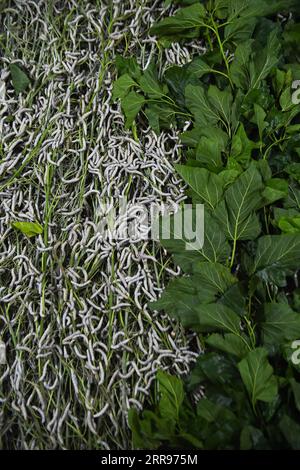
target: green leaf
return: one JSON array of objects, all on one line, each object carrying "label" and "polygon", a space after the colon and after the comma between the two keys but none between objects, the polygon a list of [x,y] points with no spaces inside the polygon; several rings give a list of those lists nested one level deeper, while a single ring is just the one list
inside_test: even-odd
[{"label": "green leaf", "polygon": [[287,199],[285,202],[284,206],[287,208],[299,209],[300,211],[300,189],[294,185],[290,185],[289,190],[289,194]]},{"label": "green leaf", "polygon": [[115,81],[113,85],[113,92],[112,96],[113,100],[115,100],[119,98],[123,99],[128,93],[132,87],[136,87],[138,85],[137,84],[128,74],[124,74]]},{"label": "green leaf", "polygon": [[220,91],[215,85],[211,85],[208,90],[208,97],[211,104],[218,114],[221,120],[227,125],[227,129],[230,129],[231,121],[232,106],[233,98],[231,91],[227,90]]},{"label": "green leaf", "polygon": [[249,450],[253,449],[256,450],[264,450],[268,449],[268,444],[261,429],[259,429],[251,425],[246,425],[242,430],[240,437],[240,450]]},{"label": "green leaf", "polygon": [[154,310],[164,310],[174,317],[179,318],[186,316],[186,320],[195,319],[198,321],[196,313],[197,306],[201,303],[205,304],[214,301],[218,290],[214,287],[207,285],[207,289],[198,290],[198,284],[197,278],[193,277],[183,277],[171,280],[158,300],[149,304],[150,308]]},{"label": "green leaf", "polygon": [[[242,110],[245,116],[249,119],[248,115],[249,117],[253,113],[255,104],[259,105],[263,110],[267,110],[272,108],[275,104],[275,100],[274,96],[270,92],[268,85],[263,81],[258,88],[254,89],[250,89],[244,97],[242,105]],[[274,108],[268,115],[268,120],[271,127],[272,121],[272,111],[278,111]]]},{"label": "green leaf", "polygon": [[26,90],[30,84],[30,80],[26,73],[17,65],[15,64],[10,64],[10,70],[12,81],[13,86],[17,94],[22,92]]},{"label": "green leaf", "polygon": [[256,348],[256,349],[248,353],[248,355],[238,363],[238,367],[241,377],[251,399],[252,406],[255,407],[257,401],[271,402],[276,397],[278,390],[276,379],[273,373],[273,369],[269,363],[267,357],[267,351],[263,348]]},{"label": "green leaf", "polygon": [[210,102],[203,87],[201,86],[188,85],[185,90],[185,96],[186,104],[187,108],[191,111],[194,116],[196,125],[200,127],[208,126],[212,126],[216,124],[220,119],[219,113],[215,111]]},{"label": "green leaf", "polygon": [[254,109],[255,117],[254,122],[257,124],[259,132],[260,141],[262,141],[264,131],[268,124],[265,121],[266,114],[263,108],[257,104],[255,102],[254,105]]},{"label": "green leaf", "polygon": [[266,186],[263,192],[262,191],[262,195],[268,204],[270,204],[280,199],[281,199],[285,198],[288,194],[288,187],[289,189],[288,181],[278,178],[274,178],[267,181]]},{"label": "green leaf", "polygon": [[205,341],[208,346],[218,349],[224,352],[235,356],[241,359],[249,352],[250,348],[249,340],[246,335],[240,334],[240,336],[232,333],[229,333],[222,335],[218,333],[214,333],[207,337]]},{"label": "green leaf", "polygon": [[230,156],[227,161],[226,168],[228,170],[233,170],[237,171],[240,175],[243,171],[243,169],[241,165],[236,160],[236,159]]},{"label": "green leaf", "polygon": [[300,182],[300,163],[293,163],[286,166],[285,171],[298,182]]},{"label": "green leaf", "polygon": [[218,175],[211,172],[203,168],[197,168],[189,167],[185,165],[175,165],[176,170],[184,180],[193,190],[200,199],[194,202],[206,203],[212,209],[217,205],[221,198],[223,193],[222,186],[222,179]]},{"label": "green leaf", "polygon": [[[296,209],[291,208],[287,209],[286,209],[279,207],[275,207],[273,208],[274,220],[277,226],[278,224],[281,219],[286,219],[295,217],[300,216],[300,212]],[[285,202],[287,200],[286,198]]]},{"label": "green leaf", "polygon": [[160,110],[159,106],[150,104],[152,105],[147,106],[144,112],[150,126],[154,132],[158,135],[159,135],[160,131],[160,117],[159,110]]},{"label": "green leaf", "polygon": [[193,264],[192,269],[197,281],[199,288],[199,290],[204,289],[213,288],[220,294],[225,293],[231,286],[237,282],[237,278],[231,274],[230,270],[226,267],[219,263],[205,262],[197,262]]},{"label": "green leaf", "polygon": [[[201,304],[207,304],[216,300],[216,296],[224,293],[230,287],[237,282],[236,278],[232,275],[228,269],[218,263],[202,262],[204,263],[194,262],[192,266],[193,275],[189,277],[183,277],[171,280],[167,287],[163,292],[160,299],[150,304],[151,308],[157,310],[164,310],[179,318],[186,316],[183,320],[183,324],[195,320],[198,324],[198,307],[205,309]],[[201,310],[201,322],[205,323],[206,313],[204,317]],[[224,304],[224,312],[229,311],[228,307]]]},{"label": "green leaf", "polygon": [[227,189],[228,186],[231,186],[241,173],[242,172],[236,169],[227,169],[229,170],[224,170],[219,173],[219,175],[222,179],[222,185],[224,189]]},{"label": "green leaf", "polygon": [[234,364],[227,357],[222,354],[219,354],[215,352],[206,352],[205,354],[201,354],[198,356],[196,364],[192,370],[189,379],[189,389],[192,389],[208,381],[214,384],[232,384],[235,379],[235,381],[239,380],[238,372]]},{"label": "green leaf", "polygon": [[125,121],[126,128],[127,128],[131,127],[137,115],[146,101],[143,96],[133,91],[131,91],[122,101],[122,108],[126,117],[126,123]]},{"label": "green leaf", "polygon": [[251,37],[256,23],[261,17],[277,13],[281,11],[287,11],[295,4],[295,0],[270,0],[243,0],[243,2],[239,2],[239,0],[228,0],[228,12],[227,25],[225,29],[225,38],[229,39],[233,39],[238,43]]},{"label": "green leaf", "polygon": [[139,80],[139,84],[143,92],[148,95],[152,98],[160,98],[165,95],[165,91],[168,91],[163,89],[163,86],[159,83],[158,78],[158,74],[156,68],[154,64],[151,64],[143,74],[141,78]]},{"label": "green leaf", "polygon": [[290,384],[293,392],[295,403],[298,411],[300,411],[300,383],[298,382],[293,378],[290,379]]},{"label": "green leaf", "polygon": [[287,415],[284,415],[280,421],[279,426],[280,429],[286,440],[291,447],[291,448],[295,450],[299,450],[300,448],[300,425],[293,420]]},{"label": "green leaf", "polygon": [[119,76],[126,74],[127,74],[132,78],[135,80],[139,79],[141,75],[141,71],[139,66],[135,58],[136,57],[130,57],[126,58],[118,54],[116,56],[115,62],[116,66]]},{"label": "green leaf", "polygon": [[[128,412],[128,421],[129,427],[132,432],[132,442],[134,449],[154,449],[158,448],[161,444],[161,440],[154,437],[153,427],[152,423],[150,419],[141,420],[136,409],[130,409]],[[149,413],[144,412],[148,418],[150,418]]]},{"label": "green leaf", "polygon": [[276,92],[278,98],[279,95],[280,97],[281,92],[282,92],[285,85],[286,77],[286,72],[282,70],[278,69],[276,69],[273,79],[273,86]]},{"label": "green leaf", "polygon": [[164,79],[169,88],[172,95],[178,106],[185,107],[185,89],[188,84],[197,85],[198,81],[197,76],[190,73],[189,68],[192,64],[187,64],[183,66],[172,66],[167,69],[164,75]]},{"label": "green leaf", "polygon": [[284,34],[283,32],[283,37],[286,43],[290,43],[294,45],[299,45],[300,39],[300,24],[298,23],[290,23],[285,29]]},{"label": "green leaf", "polygon": [[300,128],[300,124],[297,124],[293,125],[289,125],[289,126],[286,130],[287,134],[292,135],[297,134],[299,132]]},{"label": "green leaf", "polygon": [[177,421],[179,417],[180,409],[182,405],[184,399],[184,395],[183,384],[180,378],[171,375],[159,369],[156,376],[158,381],[159,387],[160,398],[159,405],[159,412],[162,417],[170,419]]},{"label": "green leaf", "polygon": [[279,346],[288,341],[300,338],[300,314],[293,311],[288,304],[278,303],[269,303],[264,305],[264,313],[265,319],[262,325],[263,343],[266,348],[272,352],[277,351]]},{"label": "green leaf", "polygon": [[225,405],[204,398],[199,401],[197,405],[197,414],[201,420],[199,423],[199,427],[201,431],[202,438],[205,444],[205,450],[220,449],[226,449],[231,448],[231,444],[235,439],[240,427],[239,419],[237,417],[225,403]]},{"label": "green leaf", "polygon": [[39,223],[35,222],[12,222],[12,227],[20,231],[25,235],[28,237],[32,237],[43,233],[43,228]]},{"label": "green leaf", "polygon": [[247,135],[243,124],[241,122],[237,131],[232,140],[231,155],[236,161],[242,164],[248,164],[251,158],[253,149],[258,148],[259,145],[250,140]]},{"label": "green leaf", "polygon": [[199,33],[199,27],[203,26],[206,13],[204,6],[197,3],[190,6],[181,9],[176,12],[175,15],[164,19],[155,24],[150,30],[150,34],[155,35],[161,37],[168,37],[175,38],[179,39],[181,37],[192,38],[196,37]]},{"label": "green leaf", "polygon": [[189,433],[181,431],[179,437],[181,438],[188,443],[188,446],[184,446],[184,448],[190,448],[203,449],[203,445],[202,443],[196,436],[192,435]]},{"label": "green leaf", "polygon": [[137,449],[155,449],[161,446],[163,442],[168,441],[172,442],[176,437],[176,422],[172,419],[161,417],[156,406],[155,411],[144,410],[140,418],[135,410],[130,410],[128,415],[129,425],[132,431],[133,448]]},{"label": "green leaf", "polygon": [[216,172],[223,167],[222,152],[226,151],[228,141],[228,137],[226,133],[220,129],[215,127],[206,127],[199,131],[198,135],[200,138],[196,148],[196,159],[202,166],[206,167],[210,170]]},{"label": "green leaf", "polygon": [[225,42],[232,41],[241,42],[246,41],[251,38],[257,21],[255,17],[252,15],[237,17],[237,14],[232,14],[228,19],[228,23],[225,28],[224,33],[225,38]]},{"label": "green leaf", "polygon": [[294,107],[296,105],[293,103],[292,96],[292,91],[290,87],[283,91],[280,97],[280,104],[282,111],[287,111]]},{"label": "green leaf", "polygon": [[262,177],[264,183],[266,183],[272,179],[272,171],[267,161],[263,159],[264,160],[258,160],[253,162],[260,173]]},{"label": "green leaf", "polygon": [[197,415],[209,423],[217,424],[220,421],[227,424],[227,419],[232,417],[236,419],[235,415],[227,408],[211,401],[206,398],[202,398],[197,405]]},{"label": "green leaf", "polygon": [[249,86],[250,77],[248,67],[249,69],[249,62],[252,51],[253,40],[249,40],[239,44],[238,45],[235,51],[234,59],[230,66],[230,76],[233,83],[239,88],[246,90],[248,90]]},{"label": "green leaf", "polygon": [[192,77],[201,78],[206,74],[214,72],[214,71],[211,66],[204,61],[201,57],[196,57],[188,64],[187,71],[188,75]]},{"label": "green leaf", "polygon": [[162,102],[152,102],[147,106],[145,110],[145,114],[149,120],[149,124],[156,133],[159,134],[161,126],[162,127],[169,130],[170,125],[175,123],[175,119],[176,113],[173,107],[170,106],[161,101]]},{"label": "green leaf", "polygon": [[192,328],[197,331],[222,331],[239,334],[240,320],[239,316],[225,305],[220,303],[207,303],[215,300],[214,297],[217,292],[216,288],[207,283],[207,288],[202,290],[197,288],[200,283],[196,281],[197,276],[189,278],[183,278],[171,281],[168,287],[163,293],[159,300],[150,304],[150,307],[155,310],[164,310],[170,313],[173,318],[179,319],[185,328]]},{"label": "green leaf", "polygon": [[223,294],[219,299],[219,302],[223,304],[235,312],[242,317],[245,315],[246,299],[247,294],[243,282],[239,282],[234,284],[227,290]]},{"label": "green leaf", "polygon": [[292,234],[296,234],[296,233],[300,234],[300,214],[293,217],[283,217],[279,218],[278,222],[278,226],[283,233]]},{"label": "green leaf", "polygon": [[[215,304],[199,305],[194,309],[196,314],[190,316],[190,320],[192,321],[194,327],[199,331],[222,331],[232,333],[239,335],[240,333],[240,319],[238,315],[230,309],[224,305],[217,303],[213,303]],[[184,318],[184,323],[185,321],[187,327],[189,323],[189,318]],[[196,325],[197,319],[198,323]]]},{"label": "green leaf", "polygon": [[263,187],[261,176],[253,164],[240,176],[236,180],[225,192],[225,198],[217,207],[214,213],[222,228],[226,233],[229,239],[234,241],[252,239],[256,238],[260,232],[260,225],[257,217],[253,211],[258,207],[262,200],[261,194]]},{"label": "green leaf", "polygon": [[[171,225],[170,237],[166,239],[161,238],[161,242],[164,247],[174,255],[175,262],[186,272],[192,272],[192,266],[194,262],[203,261],[219,262],[221,263],[226,261],[230,253],[230,247],[225,237],[216,221],[210,215],[207,210],[204,215],[204,243],[202,248],[198,250],[186,250],[186,241],[183,236],[182,229],[177,233],[174,229],[174,225],[172,222]],[[197,240],[201,241],[201,234],[199,234]]]},{"label": "green leaf", "polygon": [[281,44],[279,40],[277,30],[273,30],[269,36],[268,41],[266,48],[261,51],[257,51],[254,63],[250,63],[250,87],[253,89],[259,87],[260,83],[269,75],[273,68],[277,66],[280,59]]},{"label": "green leaf", "polygon": [[285,235],[267,235],[260,238],[258,242],[255,259],[250,273],[259,273],[263,279],[268,279],[268,275],[271,274],[272,270],[295,270],[299,268],[300,254],[300,234],[289,234]]}]

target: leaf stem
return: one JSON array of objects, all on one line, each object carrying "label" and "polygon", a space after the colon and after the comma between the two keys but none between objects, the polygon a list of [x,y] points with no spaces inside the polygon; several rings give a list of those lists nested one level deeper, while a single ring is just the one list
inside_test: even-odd
[{"label": "leaf stem", "polygon": [[220,51],[224,61],[227,71],[228,79],[233,90],[234,87],[232,81],[230,77],[230,72],[229,65],[224,49],[223,44],[220,37],[218,29],[218,27],[215,22],[213,18],[214,17],[211,18],[213,26],[213,30],[215,34],[219,45]]},{"label": "leaf stem", "polygon": [[265,160],[268,156],[268,155],[272,148],[280,143],[290,139],[290,137],[284,137],[275,141],[268,147],[263,156],[263,160]]},{"label": "leaf stem", "polygon": [[232,268],[234,263],[235,253],[236,253],[237,239],[235,238],[233,242],[233,247],[231,257],[230,268]]}]

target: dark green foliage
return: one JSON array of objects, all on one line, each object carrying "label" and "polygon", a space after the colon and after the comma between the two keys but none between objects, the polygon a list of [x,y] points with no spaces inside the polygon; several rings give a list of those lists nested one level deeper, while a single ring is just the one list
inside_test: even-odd
[{"label": "dark green foliage", "polygon": [[[182,129],[184,121],[190,120],[190,129],[181,135],[188,159],[175,168],[189,187],[189,195],[193,204],[202,203],[205,208],[205,238],[202,250],[186,251],[184,241],[176,238],[161,241],[183,270],[183,276],[170,282],[159,300],[151,304],[152,309],[166,311],[181,322],[183,326],[197,332],[205,348],[190,376],[184,383],[178,378],[159,372],[158,379],[159,388],[152,411],[143,411],[142,417],[131,409],[130,422],[135,447],[151,448],[163,445],[212,449],[238,449],[299,448],[300,394],[299,366],[290,359],[294,351],[293,341],[300,339],[300,303],[297,277],[300,264],[300,105],[295,102],[294,81],[300,78],[300,67],[297,61],[299,49],[299,1],[263,0],[211,0],[206,2],[182,1],[183,8],[152,27],[152,33],[158,36],[163,45],[173,41],[200,37],[206,41],[208,52],[182,67],[171,67],[159,78],[154,65],[142,73],[136,64],[132,65],[132,71],[124,66],[114,88],[115,96],[120,98],[128,126],[132,125],[140,109],[155,132],[172,125]],[[205,398],[194,404],[192,397],[201,385],[205,391]],[[294,11],[293,18],[280,23],[276,13]]]}]

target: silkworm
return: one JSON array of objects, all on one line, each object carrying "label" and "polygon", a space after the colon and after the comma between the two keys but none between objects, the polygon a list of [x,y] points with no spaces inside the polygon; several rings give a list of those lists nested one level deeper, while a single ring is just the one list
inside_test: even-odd
[{"label": "silkworm", "polygon": [[[138,8],[134,0],[113,0],[111,7],[104,5],[94,8],[86,1],[78,6],[76,0],[53,3],[53,13],[66,30],[66,41],[62,52],[58,32],[47,20],[47,3],[15,0],[16,8],[5,9],[0,33],[4,34],[12,28],[22,44],[33,44],[28,58],[11,46],[9,56],[1,57],[0,98],[0,131],[3,156],[0,166],[0,277],[0,327],[7,350],[8,367],[1,372],[0,383],[6,391],[4,417],[8,434],[18,428],[18,412],[31,424],[32,432],[14,433],[14,445],[21,449],[39,449],[39,430],[47,448],[67,448],[70,443],[66,430],[69,422],[79,435],[85,435],[87,427],[103,448],[122,447],[130,434],[125,425],[129,406],[141,409],[145,396],[149,394],[158,368],[185,374],[196,357],[194,337],[176,331],[176,337],[170,336],[173,326],[172,320],[148,309],[147,304],[158,297],[169,277],[178,275],[180,270],[170,265],[163,272],[158,284],[154,265],[167,262],[168,255],[150,241],[145,238],[146,228],[133,240],[102,236],[98,231],[103,214],[99,209],[100,202],[107,201],[110,209],[119,204],[119,197],[125,194],[134,205],[168,202],[174,207],[185,199],[183,182],[174,173],[174,164],[180,160],[180,146],[176,129],[166,130],[157,135],[147,126],[138,125],[138,142],[124,126],[124,118],[120,105],[112,100],[112,84],[116,77],[115,69],[105,61],[113,62],[116,54],[124,55],[124,38],[127,44],[127,55],[134,55],[144,70],[157,53],[156,39],[146,35],[150,25],[165,12],[161,1],[142,0]],[[163,51],[164,67],[189,62],[200,47],[198,43],[183,48],[178,43]],[[32,86],[16,98],[10,78],[9,65],[12,61],[28,71],[32,80]],[[29,239],[11,228],[11,220],[47,222],[47,234]],[[130,209],[131,220],[139,222],[138,210]],[[127,217],[118,216],[116,225],[122,229]],[[105,430],[110,427],[115,436],[113,440]],[[106,21],[112,13],[110,33]]]}]

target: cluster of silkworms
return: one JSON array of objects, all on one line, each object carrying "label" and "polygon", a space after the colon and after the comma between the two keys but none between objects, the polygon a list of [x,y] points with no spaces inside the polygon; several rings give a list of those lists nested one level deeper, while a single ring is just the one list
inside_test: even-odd
[{"label": "cluster of silkworms", "polygon": [[[128,448],[130,440],[127,418],[128,408],[142,409],[159,368],[181,375],[188,371],[197,354],[194,335],[185,335],[180,326],[166,315],[150,311],[148,303],[158,297],[169,278],[180,273],[158,244],[150,240],[114,240],[101,237],[97,228],[101,220],[100,202],[125,196],[133,203],[179,203],[184,200],[184,186],[172,168],[181,156],[176,130],[171,129],[158,135],[142,125],[138,127],[138,141],[125,127],[120,105],[112,100],[112,85],[116,76],[113,64],[116,54],[134,55],[144,69],[157,51],[156,41],[147,32],[151,24],[164,13],[162,1],[142,0],[81,1],[11,0],[1,14],[0,30],[0,343],[3,359],[0,363],[0,443],[4,448],[27,449]],[[27,91],[17,95],[13,89],[9,69],[9,63],[16,63],[27,71],[32,84]],[[163,53],[162,64],[182,64],[190,60],[193,49],[175,44]],[[38,221],[45,229],[43,234],[30,238],[12,228],[12,221]]]}]

